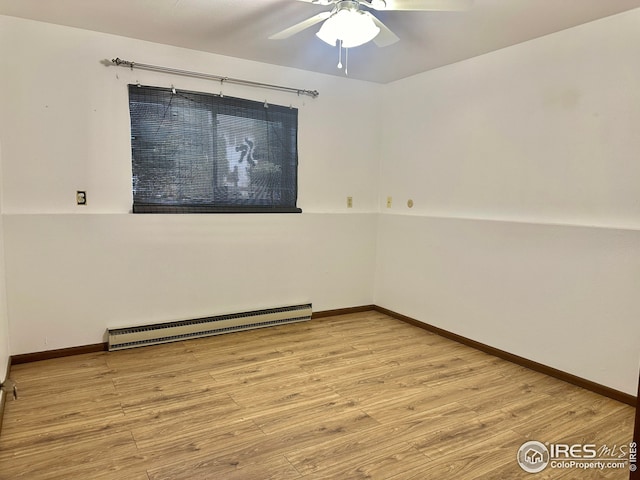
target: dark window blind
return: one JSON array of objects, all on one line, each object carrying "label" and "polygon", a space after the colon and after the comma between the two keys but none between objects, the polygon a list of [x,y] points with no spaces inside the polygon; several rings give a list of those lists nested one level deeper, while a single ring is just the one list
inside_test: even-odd
[{"label": "dark window blind", "polygon": [[248,213],[263,212],[284,213],[301,211],[297,206],[297,109],[224,96],[154,87],[129,85],[133,186],[133,212],[138,213]]}]

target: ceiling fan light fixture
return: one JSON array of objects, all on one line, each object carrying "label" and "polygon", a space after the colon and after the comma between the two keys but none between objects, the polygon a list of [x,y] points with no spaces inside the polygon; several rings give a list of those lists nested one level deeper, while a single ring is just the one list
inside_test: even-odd
[{"label": "ceiling fan light fixture", "polygon": [[340,39],[344,48],[351,48],[359,46],[372,40],[379,34],[380,28],[376,26],[371,16],[365,15],[362,11],[355,9],[348,9],[344,8],[331,15],[322,25],[320,29],[316,34],[321,40],[330,45],[335,46]]},{"label": "ceiling fan light fixture", "polygon": [[334,27],[333,23],[330,23],[331,17],[322,24],[320,29],[316,34],[316,36],[326,43],[332,46],[336,46],[338,38],[338,33]]}]

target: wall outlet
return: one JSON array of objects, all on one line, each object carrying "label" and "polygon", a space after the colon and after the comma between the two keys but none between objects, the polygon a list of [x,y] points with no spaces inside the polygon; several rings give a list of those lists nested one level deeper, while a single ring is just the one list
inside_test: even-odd
[{"label": "wall outlet", "polygon": [[87,202],[86,191],[77,191],[76,194],[76,199],[77,205],[86,205]]},{"label": "wall outlet", "polygon": [[348,196],[347,199],[347,208],[352,208],[353,206],[353,198],[350,196]]},{"label": "wall outlet", "polygon": [[390,196],[387,197],[386,206],[387,208],[391,208],[392,204],[392,197]]}]

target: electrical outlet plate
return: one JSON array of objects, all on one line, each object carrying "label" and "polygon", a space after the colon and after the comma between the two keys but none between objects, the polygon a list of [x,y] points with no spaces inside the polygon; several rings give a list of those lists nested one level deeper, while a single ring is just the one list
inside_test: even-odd
[{"label": "electrical outlet plate", "polygon": [[77,191],[76,194],[76,199],[77,205],[86,205],[87,202],[86,191]]},{"label": "electrical outlet plate", "polygon": [[392,198],[393,197],[389,196],[387,198],[386,206],[387,208],[391,208],[392,204]]},{"label": "electrical outlet plate", "polygon": [[350,196],[348,196],[347,199],[347,208],[352,208],[353,206],[353,198]]}]

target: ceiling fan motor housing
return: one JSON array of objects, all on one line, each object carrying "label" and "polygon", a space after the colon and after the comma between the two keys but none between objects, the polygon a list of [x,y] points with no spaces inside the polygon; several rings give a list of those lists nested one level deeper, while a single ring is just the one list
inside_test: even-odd
[{"label": "ceiling fan motor housing", "polygon": [[336,13],[342,10],[346,10],[355,11],[359,10],[359,3],[361,2],[354,0],[340,0],[336,3],[335,10]]}]

